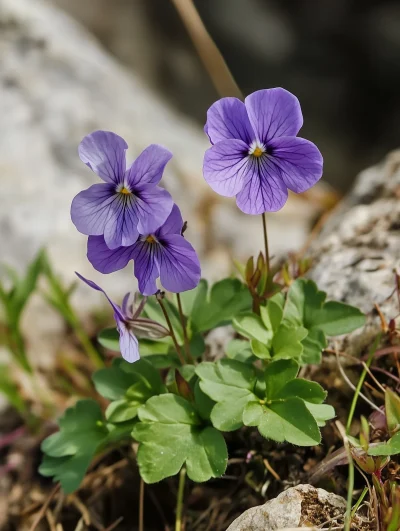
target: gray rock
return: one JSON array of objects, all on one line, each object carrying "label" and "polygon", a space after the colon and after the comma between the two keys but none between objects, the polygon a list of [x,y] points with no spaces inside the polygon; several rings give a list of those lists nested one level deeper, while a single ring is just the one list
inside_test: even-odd
[{"label": "gray rock", "polygon": [[230,525],[227,531],[266,531],[285,530],[289,528],[309,527],[320,525],[328,521],[333,525],[336,519],[341,520],[346,509],[346,501],[341,497],[310,485],[298,485],[283,492],[274,499],[268,501],[263,505],[252,508],[246,511]]},{"label": "gray rock", "polygon": [[329,298],[342,301],[357,306],[369,316],[366,327],[351,334],[340,345],[348,354],[356,355],[372,342],[380,328],[380,319],[374,310],[374,304],[378,304],[387,321],[399,315],[399,302],[395,290],[395,278],[394,271],[400,267],[400,151],[394,151],[379,164],[364,171],[359,175],[353,189],[328,220],[312,248],[313,267],[309,275],[317,284],[319,288],[327,292]]}]

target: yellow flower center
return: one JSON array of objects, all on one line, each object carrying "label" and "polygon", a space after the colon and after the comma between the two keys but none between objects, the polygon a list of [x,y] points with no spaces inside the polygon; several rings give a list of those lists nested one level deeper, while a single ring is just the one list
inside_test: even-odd
[{"label": "yellow flower center", "polygon": [[156,243],[156,242],[155,238],[151,235],[149,235],[148,237],[147,235],[145,242],[146,240],[146,242],[151,244]]},{"label": "yellow flower center", "polygon": [[120,193],[127,195],[132,193],[127,189],[128,188],[123,187],[120,191]]},{"label": "yellow flower center", "polygon": [[259,157],[261,157],[264,152],[262,148],[258,147],[256,147],[253,152],[252,155],[258,158]]}]

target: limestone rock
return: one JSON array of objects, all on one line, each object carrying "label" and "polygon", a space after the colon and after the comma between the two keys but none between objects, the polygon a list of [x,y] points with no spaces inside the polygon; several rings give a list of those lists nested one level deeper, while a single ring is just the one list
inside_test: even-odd
[{"label": "limestone rock", "polygon": [[329,521],[333,524],[336,519],[341,519],[346,509],[346,501],[341,497],[310,485],[298,485],[283,492],[274,499],[268,501],[263,505],[252,508],[246,511],[230,525],[227,531],[268,531],[283,530],[289,528],[308,527],[317,526]]},{"label": "limestone rock", "polygon": [[400,268],[400,150],[390,153],[381,163],[362,172],[358,177],[353,189],[327,221],[321,233],[314,243],[312,249],[313,267],[309,275],[317,284],[319,288],[327,292],[329,298],[345,302],[358,307],[368,315],[368,321],[366,327],[349,335],[341,346],[349,354],[356,355],[372,342],[380,328],[380,321],[373,304],[377,304],[387,320],[394,318],[399,314],[399,302],[395,290],[395,279],[394,270]]}]

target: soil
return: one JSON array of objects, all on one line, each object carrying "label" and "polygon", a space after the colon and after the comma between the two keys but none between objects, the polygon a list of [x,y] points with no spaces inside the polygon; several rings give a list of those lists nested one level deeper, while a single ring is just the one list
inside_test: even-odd
[{"label": "soil", "polygon": [[[139,531],[139,506],[141,483],[135,460],[135,445],[111,451],[93,463],[79,490],[74,495],[66,496],[49,480],[38,475],[37,469],[41,459],[40,442],[56,428],[53,422],[45,422],[39,433],[28,429],[14,410],[10,409],[0,418],[0,531]],[[306,449],[287,444],[279,444],[263,439],[254,428],[245,428],[226,435],[229,454],[229,463],[225,476],[202,485],[186,481],[184,515],[185,531],[225,531],[231,522],[247,509],[275,497],[286,488],[302,483],[310,483],[345,497],[348,471],[341,438],[333,422],[322,429],[322,445]],[[157,484],[144,486],[144,531],[173,531],[178,478],[170,478]],[[335,357],[327,353],[320,367],[306,370],[304,376],[320,382],[328,391],[328,400],[336,409],[340,422],[345,423],[352,392],[343,380],[336,366]],[[302,504],[304,525],[320,525],[330,519],[340,530],[342,523],[339,516],[331,508],[321,507],[312,496]],[[371,531],[376,529],[373,512],[366,502],[354,520],[352,529],[356,531]],[[365,479],[356,471],[354,498],[355,503],[365,485]],[[383,472],[393,480],[400,480],[399,466],[393,462]],[[379,406],[383,398],[372,392],[373,381],[368,377],[364,390]],[[376,359],[376,365],[390,372],[395,371],[396,365],[391,366],[389,356]],[[356,363],[351,367],[345,367],[349,377],[356,382],[361,370],[360,365]],[[369,406],[359,401],[354,419],[359,419],[361,414],[370,414]],[[71,397],[64,396],[64,407],[70,403]],[[383,377],[380,383],[387,384],[390,380]],[[55,375],[47,374],[50,381]]]}]

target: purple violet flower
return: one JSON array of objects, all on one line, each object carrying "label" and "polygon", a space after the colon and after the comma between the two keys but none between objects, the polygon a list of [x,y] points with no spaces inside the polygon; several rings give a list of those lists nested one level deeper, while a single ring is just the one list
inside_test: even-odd
[{"label": "purple violet flower", "polygon": [[126,155],[127,143],[119,136],[111,132],[96,131],[83,139],[79,147],[80,159],[105,182],[93,185],[80,193],[74,198],[71,208],[71,218],[78,230],[83,234],[98,236],[103,235],[107,246],[111,249],[131,245],[136,242],[140,234],[156,231],[165,221],[173,208],[173,201],[169,193],[157,185],[161,179],[164,168],[172,156],[171,152],[161,146],[153,144],[144,150],[128,169],[126,169]]},{"label": "purple violet flower", "polygon": [[121,306],[116,305],[108,296],[106,292],[95,283],[76,272],[76,275],[84,282],[92,288],[103,293],[106,297],[114,311],[114,317],[120,337],[120,349],[122,356],[127,362],[132,363],[140,359],[139,353],[138,342],[135,332],[138,336],[153,339],[160,339],[171,334],[165,327],[158,323],[149,319],[139,317],[144,308],[146,302],[146,298],[143,299],[135,310],[129,303],[129,293],[125,295]]},{"label": "purple violet flower", "polygon": [[139,291],[144,295],[151,295],[157,292],[156,279],[160,277],[161,285],[168,291],[177,293],[195,288],[199,282],[201,273],[199,261],[196,252],[189,242],[182,236],[183,220],[178,207],[174,205],[171,213],[164,224],[154,232],[146,232],[141,234],[137,242],[128,247],[120,247],[116,249],[108,249],[103,236],[90,236],[88,240],[88,258],[94,268],[103,273],[112,273],[125,267],[132,258],[134,261],[134,273],[139,283]]},{"label": "purple violet flower", "polygon": [[213,145],[205,154],[203,170],[205,179],[214,191],[226,197],[236,196],[237,205],[243,212],[254,215],[281,209],[287,200],[289,189],[297,193],[303,192],[313,186],[321,178],[323,162],[322,155],[316,146],[309,141],[296,136],[303,124],[303,117],[298,99],[291,93],[281,88],[273,88],[255,92],[247,97],[244,103],[237,98],[229,97],[223,98],[212,105],[208,111],[205,131]]}]

